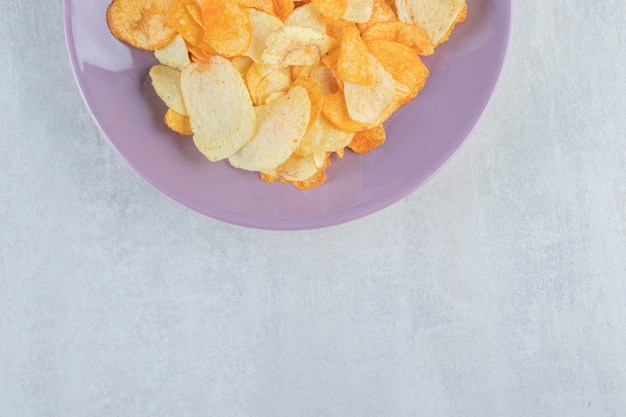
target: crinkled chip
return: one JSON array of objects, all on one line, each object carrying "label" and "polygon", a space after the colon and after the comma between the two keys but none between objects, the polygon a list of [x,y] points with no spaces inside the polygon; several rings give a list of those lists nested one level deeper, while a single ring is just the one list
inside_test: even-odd
[{"label": "crinkled chip", "polygon": [[107,23],[112,34],[118,39],[140,49],[149,50],[155,50],[167,45],[176,33],[176,26],[171,22],[170,12],[175,0],[113,0],[108,7],[106,15]]},{"label": "crinkled chip", "polygon": [[270,65],[313,65],[319,62],[321,57],[329,52],[336,43],[334,39],[323,33],[310,28],[291,26],[285,26],[268,37],[266,44],[267,46],[262,56],[263,63]]},{"label": "crinkled chip", "polygon": [[239,73],[228,60],[222,57],[216,56],[203,63],[193,63],[186,67],[181,74],[181,88],[194,135],[194,142],[200,151],[211,161],[226,159],[250,141],[255,132],[256,126],[256,117],[248,91]]},{"label": "crinkled chip", "polygon": [[165,124],[172,130],[182,135],[188,136],[193,135],[193,131],[191,127],[190,121],[188,116],[181,115],[170,108],[167,111],[164,117]]},{"label": "crinkled chip", "polygon": [[150,69],[149,74],[152,80],[152,84],[160,98],[164,101],[167,106],[182,115],[187,115],[187,110],[183,98],[181,90],[181,72],[171,67],[163,65],[155,65]]},{"label": "crinkled chip", "polygon": [[371,129],[356,133],[350,142],[348,146],[352,151],[359,154],[363,154],[383,144],[386,139],[386,133],[383,126],[379,125]]},{"label": "crinkled chip", "polygon": [[307,91],[302,86],[293,86],[289,93],[274,101],[263,106],[255,107],[257,126],[256,132],[251,141],[229,158],[229,162],[235,167],[251,171],[267,171],[275,168],[289,158],[304,136],[309,121],[310,103]]},{"label": "crinkled chip", "polygon": [[365,31],[371,25],[380,22],[393,21],[397,21],[397,17],[391,5],[385,0],[373,0],[372,11],[369,21],[364,23],[359,23],[358,27],[361,32]]}]

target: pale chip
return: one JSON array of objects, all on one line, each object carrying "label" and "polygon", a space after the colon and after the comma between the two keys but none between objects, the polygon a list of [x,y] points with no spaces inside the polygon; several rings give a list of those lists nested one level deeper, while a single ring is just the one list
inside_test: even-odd
[{"label": "pale chip", "polygon": [[267,46],[262,56],[263,63],[270,65],[280,65],[284,66],[293,65],[313,65],[319,62],[322,56],[328,53],[336,43],[334,39],[323,33],[310,28],[294,26],[286,26],[270,35],[267,41]]},{"label": "pale chip", "polygon": [[466,8],[465,0],[448,0],[444,1],[434,0],[395,0],[395,4],[397,12],[398,18],[401,22],[413,24],[422,29],[428,34],[433,45],[437,45],[446,39],[450,30],[462,14]]},{"label": "pale chip", "polygon": [[235,167],[251,171],[265,171],[272,170],[289,158],[304,136],[309,121],[310,103],[307,91],[303,87],[293,86],[289,93],[274,101],[263,106],[255,107],[257,126],[256,133],[250,142],[229,158],[229,162]]},{"label": "pale chip", "polygon": [[167,45],[154,51],[156,59],[162,64],[176,69],[181,71],[190,63],[189,54],[184,40],[180,34],[177,34]]},{"label": "pale chip", "polygon": [[254,136],[256,125],[256,117],[248,91],[239,73],[228,60],[222,57],[217,56],[206,62],[188,65],[181,75],[181,87],[194,135],[194,143],[207,159],[214,161],[225,159],[229,157],[247,143]]},{"label": "pale chip", "polygon": [[149,74],[152,80],[152,84],[160,98],[161,98],[168,107],[182,115],[187,115],[187,110],[183,98],[181,90],[181,72],[171,67],[163,65],[155,65],[150,69]]}]

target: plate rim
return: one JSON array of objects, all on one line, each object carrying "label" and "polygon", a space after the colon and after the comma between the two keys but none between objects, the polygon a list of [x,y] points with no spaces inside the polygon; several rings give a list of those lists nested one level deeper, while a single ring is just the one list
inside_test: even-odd
[{"label": "plate rim", "polygon": [[183,196],[174,196],[167,187],[162,187],[159,182],[139,167],[120,150],[96,116],[93,108],[86,96],[84,82],[79,75],[79,65],[72,28],[71,8],[75,0],[63,0],[63,14],[65,41],[66,50],[69,57],[73,76],[83,101],[86,106],[91,117],[101,133],[123,161],[141,178],[155,189],[172,200],[200,214],[219,221],[242,227],[264,230],[285,231],[311,230],[335,226],[363,218],[389,207],[409,196],[428,182],[450,163],[467,143],[482,120],[499,88],[509,58],[511,41],[513,36],[514,0],[507,0],[503,7],[508,7],[505,24],[506,32],[502,52],[498,59],[497,75],[489,83],[490,92],[478,116],[469,126],[463,138],[459,138],[459,142],[434,170],[420,180],[406,182],[380,197],[346,208],[334,212],[312,217],[274,219],[263,222],[255,221],[244,216],[236,216],[227,212],[221,213],[212,212],[201,207]]}]

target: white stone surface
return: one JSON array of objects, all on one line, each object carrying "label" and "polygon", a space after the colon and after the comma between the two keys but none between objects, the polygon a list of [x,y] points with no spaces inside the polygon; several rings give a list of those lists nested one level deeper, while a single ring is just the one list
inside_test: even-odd
[{"label": "white stone surface", "polygon": [[127,167],[98,131],[87,112],[71,74],[64,43],[61,2],[27,2],[0,0],[0,284],[0,417],[57,416],[218,416],[223,417],[404,416],[626,416],[626,14],[624,0],[553,2],[515,1],[514,35],[507,65],[492,104],[467,145],[439,175],[402,202],[364,219],[328,229],[291,233],[250,230],[206,219],[161,195]]}]

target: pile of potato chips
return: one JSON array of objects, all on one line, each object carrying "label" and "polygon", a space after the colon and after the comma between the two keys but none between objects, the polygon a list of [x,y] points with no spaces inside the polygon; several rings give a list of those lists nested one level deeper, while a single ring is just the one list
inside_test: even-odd
[{"label": "pile of potato chips", "polygon": [[435,47],[447,39],[455,25],[465,19],[467,7],[464,0],[114,0],[107,10],[107,24],[116,38],[138,48],[153,51],[160,64],[149,70],[153,86],[168,108],[164,121],[171,129],[183,135],[193,135],[195,146],[211,161],[228,160],[233,167],[259,172],[263,181],[280,181],[306,190],[324,183],[330,155],[335,153],[341,158],[346,147],[357,153],[365,153],[382,144],[386,137],[383,124],[396,109],[412,100],[424,86],[429,73],[419,57],[434,53]]}]

